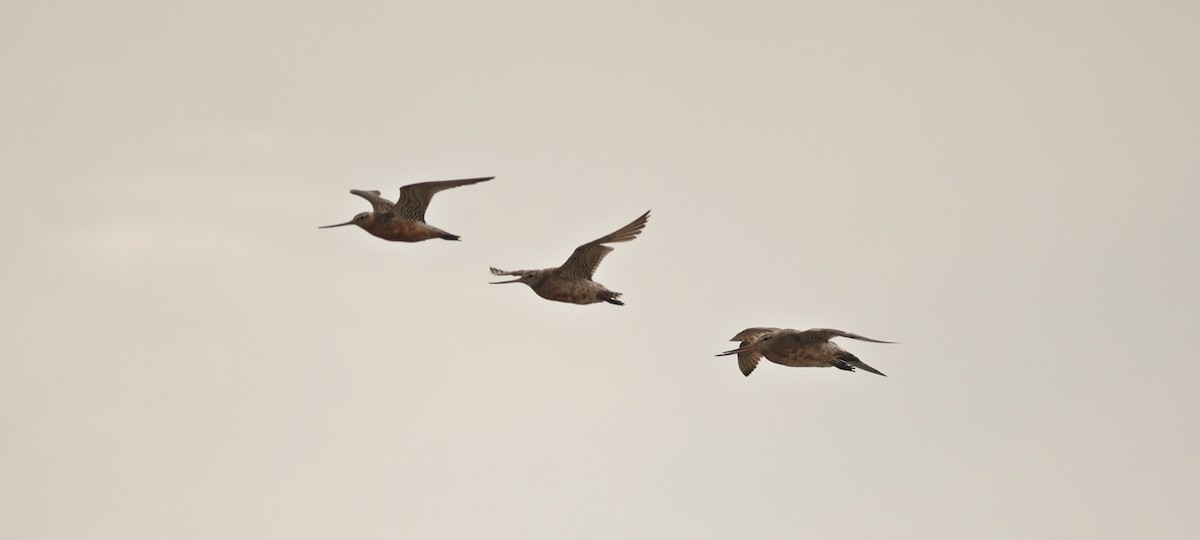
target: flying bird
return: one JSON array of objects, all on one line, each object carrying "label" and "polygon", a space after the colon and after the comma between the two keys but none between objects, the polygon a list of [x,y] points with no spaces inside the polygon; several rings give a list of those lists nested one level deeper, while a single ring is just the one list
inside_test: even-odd
[{"label": "flying bird", "polygon": [[872,339],[863,336],[834,329],[810,329],[805,331],[764,327],[748,328],[734,336],[730,341],[740,341],[740,347],[715,355],[722,356],[737,354],[739,367],[745,376],[749,376],[764,356],[774,363],[794,367],[835,367],[849,372],[859,368],[884,377],[883,373],[866,364],[849,352],[829,340],[835,337],[842,337],[876,343],[895,343]]},{"label": "flying bird", "polygon": [[372,211],[357,214],[349,222],[319,227],[327,228],[356,225],[374,236],[390,241],[409,242],[418,242],[436,238],[457,241],[460,237],[425,223],[425,213],[433,196],[440,191],[490,180],[495,177],[484,177],[458,180],[435,181],[411,184],[401,187],[398,200],[394,203],[381,197],[379,191],[350,190],[350,193],[362,197],[372,204]]},{"label": "flying bird", "polygon": [[603,244],[630,241],[637,237],[646,225],[650,212],[648,211],[637,219],[614,232],[578,247],[560,267],[535,270],[504,271],[491,266],[491,274],[499,276],[517,276],[516,279],[490,283],[494,284],[513,283],[525,283],[540,297],[550,300],[583,305],[602,302],[618,305],[625,305],[618,298],[622,293],[612,291],[592,280],[593,273],[606,255],[614,249]]}]

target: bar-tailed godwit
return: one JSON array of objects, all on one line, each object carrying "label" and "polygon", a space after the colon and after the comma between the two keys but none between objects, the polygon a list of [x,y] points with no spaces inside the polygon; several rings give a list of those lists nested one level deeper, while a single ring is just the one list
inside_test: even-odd
[{"label": "bar-tailed godwit", "polygon": [[745,376],[749,376],[763,356],[777,364],[794,367],[833,367],[852,372],[857,368],[880,375],[884,374],[861,361],[857,357],[829,340],[835,337],[842,337],[876,343],[895,343],[872,339],[863,336],[834,329],[819,329],[800,330],[763,327],[748,328],[734,336],[730,341],[740,341],[740,347],[715,355],[720,356],[737,354],[739,367]]},{"label": "bar-tailed godwit", "polygon": [[409,242],[418,242],[435,238],[450,240],[460,240],[459,236],[444,231],[425,222],[425,213],[434,194],[443,190],[490,180],[495,177],[485,177],[468,179],[424,182],[401,187],[399,198],[395,203],[381,197],[379,191],[350,190],[350,193],[362,197],[371,203],[374,210],[358,214],[345,223],[320,227],[327,228],[356,225],[374,236],[390,241]]},{"label": "bar-tailed godwit", "polygon": [[516,279],[491,283],[495,284],[510,283],[523,283],[531,287],[537,295],[550,300],[583,305],[601,302],[606,302],[617,305],[625,305],[618,298],[622,293],[614,292],[591,279],[597,267],[606,255],[614,249],[603,244],[630,241],[639,235],[645,226],[650,212],[647,212],[627,225],[608,235],[582,245],[575,249],[571,256],[560,267],[535,270],[502,271],[494,267],[490,268],[492,275],[517,276]]}]

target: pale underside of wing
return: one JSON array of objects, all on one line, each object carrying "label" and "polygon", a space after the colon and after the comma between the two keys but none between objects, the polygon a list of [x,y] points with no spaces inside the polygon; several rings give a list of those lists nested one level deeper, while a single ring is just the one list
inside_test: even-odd
[{"label": "pale underside of wing", "polygon": [[389,211],[394,207],[394,203],[381,197],[381,192],[374,190],[369,191],[361,190],[350,190],[352,194],[362,197],[368,201],[372,206],[373,211],[377,214],[385,213]]},{"label": "pale underside of wing", "polygon": [[440,191],[490,180],[495,177],[482,177],[467,179],[436,181],[417,183],[404,186],[400,188],[400,196],[392,212],[399,218],[415,221],[424,222],[426,211],[434,195]]},{"label": "pale underside of wing", "polygon": [[605,256],[615,248],[613,248],[602,244],[631,241],[636,238],[644,228],[648,220],[649,210],[646,213],[618,230],[605,236],[580,246],[576,249],[564,264],[559,267],[559,273],[566,277],[591,279],[596,269]]}]

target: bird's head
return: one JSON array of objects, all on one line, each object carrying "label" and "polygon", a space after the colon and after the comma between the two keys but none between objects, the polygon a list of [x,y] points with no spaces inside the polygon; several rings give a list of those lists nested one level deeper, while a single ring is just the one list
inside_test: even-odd
[{"label": "bird's head", "polygon": [[716,356],[722,356],[755,351],[761,351],[766,347],[778,336],[781,331],[777,328],[756,327],[747,329],[739,333],[730,340],[742,342],[738,348],[723,352]]}]

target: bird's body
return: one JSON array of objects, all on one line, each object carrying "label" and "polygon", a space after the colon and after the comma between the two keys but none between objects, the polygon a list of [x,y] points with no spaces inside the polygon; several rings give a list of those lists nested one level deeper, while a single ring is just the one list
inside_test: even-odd
[{"label": "bird's body", "polygon": [[744,375],[749,376],[763,357],[777,364],[793,367],[834,367],[849,371],[859,368],[880,375],[884,374],[861,361],[856,357],[829,340],[835,337],[842,337],[876,343],[891,343],[833,329],[820,329],[801,330],[761,327],[745,329],[730,340],[741,342],[738,348],[718,354],[717,356],[737,354],[739,367]]},{"label": "bird's body", "polygon": [[438,238],[449,240],[459,240],[460,237],[447,232],[423,222],[400,219],[389,219],[389,214],[375,215],[369,212],[368,218],[361,223],[354,223],[372,235],[389,241],[408,242],[418,242]]},{"label": "bird's body", "polygon": [[426,182],[407,185],[400,188],[400,196],[395,203],[381,197],[379,191],[350,190],[352,194],[362,197],[372,203],[373,211],[357,214],[353,219],[345,223],[321,227],[326,228],[355,225],[375,236],[389,241],[408,242],[418,242],[438,238],[448,240],[459,240],[460,236],[452,234],[426,223],[424,219],[425,213],[434,194],[443,190],[490,180],[495,177]]},{"label": "bird's body", "polygon": [[[558,268],[524,271],[525,283],[530,286],[537,295],[548,300],[584,305],[601,302],[607,302],[619,305],[624,304],[618,298],[621,294],[609,290],[602,285],[587,278],[574,278],[566,277],[557,272]],[[511,273],[492,269],[494,275],[516,275]]]},{"label": "bird's body", "polygon": [[618,298],[622,293],[615,292],[592,280],[592,276],[602,259],[615,248],[602,244],[631,241],[638,236],[647,223],[649,211],[634,221],[610,234],[578,247],[563,265],[553,268],[534,270],[502,271],[494,267],[490,269],[493,275],[518,276],[513,280],[493,283],[523,283],[531,287],[536,294],[545,299],[561,302],[584,305],[601,302],[606,302],[617,305],[625,305]]}]

